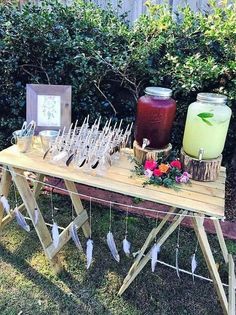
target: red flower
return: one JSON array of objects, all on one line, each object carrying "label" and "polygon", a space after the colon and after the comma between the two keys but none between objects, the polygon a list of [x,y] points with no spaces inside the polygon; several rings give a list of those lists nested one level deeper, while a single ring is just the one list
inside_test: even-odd
[{"label": "red flower", "polygon": [[152,160],[146,160],[145,165],[144,163],[144,168],[145,170],[149,169],[150,170],[154,170],[157,166],[157,165],[156,161]]},{"label": "red flower", "polygon": [[181,162],[179,160],[175,160],[170,163],[171,167],[174,167],[180,170],[181,170],[182,166],[181,167]]},{"label": "red flower", "polygon": [[153,175],[157,177],[159,177],[163,175],[163,174],[159,169],[155,169],[153,172]]}]

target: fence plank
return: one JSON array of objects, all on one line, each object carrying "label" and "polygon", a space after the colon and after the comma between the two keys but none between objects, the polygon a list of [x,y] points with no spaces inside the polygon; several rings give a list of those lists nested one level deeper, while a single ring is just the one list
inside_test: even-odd
[{"label": "fence plank", "polygon": [[[110,5],[116,10],[118,15],[125,13],[127,13],[127,18],[131,24],[135,22],[141,15],[146,13],[147,9],[145,5],[146,0],[122,0],[124,1],[116,0],[84,0],[88,2],[93,2],[101,8],[106,9]],[[178,7],[186,6],[186,3],[189,4],[191,9],[196,12],[197,10],[206,11],[210,8],[208,6],[209,0],[168,0],[169,5],[170,5],[175,13],[178,9]],[[33,2],[35,4],[39,4],[40,0],[19,0],[19,4],[21,5],[26,2],[29,1]],[[157,4],[166,3],[166,0],[152,0],[152,3]],[[59,0],[66,5],[70,5],[74,0]],[[235,0],[228,0],[228,3],[230,3]]]}]

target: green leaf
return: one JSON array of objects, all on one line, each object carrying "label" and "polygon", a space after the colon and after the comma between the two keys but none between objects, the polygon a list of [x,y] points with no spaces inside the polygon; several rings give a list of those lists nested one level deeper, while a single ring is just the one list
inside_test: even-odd
[{"label": "green leaf", "polygon": [[211,118],[215,115],[213,113],[205,112],[201,112],[203,113],[199,113],[197,116],[203,119],[207,118]]},{"label": "green leaf", "polygon": [[215,115],[213,113],[205,112],[201,112],[203,113],[199,113],[197,116],[201,118],[203,122],[205,122],[207,125],[212,126],[212,123],[207,120],[207,118],[211,118]]},{"label": "green leaf", "polygon": [[202,119],[207,125],[212,126],[214,125],[206,119],[204,118],[202,118]]}]

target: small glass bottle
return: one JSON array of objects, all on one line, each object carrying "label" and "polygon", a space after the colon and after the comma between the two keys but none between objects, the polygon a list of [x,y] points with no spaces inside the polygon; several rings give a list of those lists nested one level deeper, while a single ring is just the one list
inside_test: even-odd
[{"label": "small glass bottle", "polygon": [[189,155],[195,158],[206,159],[213,159],[218,157],[222,153],[224,146],[231,116],[231,109],[226,105],[227,97],[221,94],[209,93],[199,93],[197,96],[197,101],[189,105],[187,115],[183,140],[183,150]]},{"label": "small glass bottle", "polygon": [[165,148],[168,144],[170,140],[170,136],[173,123],[175,117],[176,109],[176,102],[171,98],[172,90],[167,88],[157,87],[147,87],[145,90],[145,95],[139,98],[137,106],[137,110],[135,132],[135,139],[141,147],[143,144],[143,139],[147,139],[149,143],[148,147],[152,149],[161,149]]}]

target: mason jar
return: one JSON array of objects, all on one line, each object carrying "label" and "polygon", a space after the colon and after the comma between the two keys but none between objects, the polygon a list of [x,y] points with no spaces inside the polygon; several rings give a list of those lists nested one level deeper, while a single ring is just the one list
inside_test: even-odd
[{"label": "mason jar", "polygon": [[161,149],[165,148],[168,144],[170,140],[170,136],[172,127],[176,112],[176,102],[171,98],[172,90],[167,88],[157,87],[147,87],[145,90],[145,95],[139,98],[137,106],[136,122],[135,131],[135,139],[141,147],[143,144],[143,140],[146,139],[148,140],[148,148],[155,149]]},{"label": "mason jar", "polygon": [[186,120],[183,141],[183,148],[186,153],[194,158],[209,159],[217,158],[223,151],[231,115],[231,109],[226,105],[227,97],[221,94],[209,93],[199,93],[197,96],[197,101],[189,105]]}]

